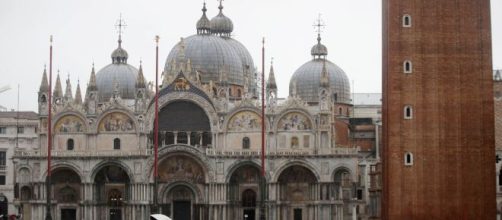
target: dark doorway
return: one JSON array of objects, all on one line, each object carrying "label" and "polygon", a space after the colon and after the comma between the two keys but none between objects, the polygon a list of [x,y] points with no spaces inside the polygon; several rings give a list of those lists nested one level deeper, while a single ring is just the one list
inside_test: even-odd
[{"label": "dark doorway", "polygon": [[294,220],[302,220],[302,209],[294,209]]},{"label": "dark doorway", "polygon": [[0,215],[7,216],[8,214],[8,201],[6,197],[2,195],[0,195]]},{"label": "dark doorway", "polygon": [[76,217],[76,209],[61,209],[61,220],[74,220],[78,219]]},{"label": "dark doorway", "polygon": [[121,213],[121,209],[110,209],[110,220],[119,220],[123,219],[120,217],[122,217]]},{"label": "dark doorway", "polygon": [[246,220],[255,220],[255,210],[253,209],[246,209],[248,210],[244,210],[243,215],[243,219]]},{"label": "dark doorway", "polygon": [[175,201],[173,204],[173,220],[191,220],[191,206],[190,201]]}]

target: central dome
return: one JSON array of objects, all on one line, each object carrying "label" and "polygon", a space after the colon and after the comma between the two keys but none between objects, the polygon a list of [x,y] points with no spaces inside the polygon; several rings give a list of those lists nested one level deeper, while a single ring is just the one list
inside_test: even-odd
[{"label": "central dome", "polygon": [[219,82],[220,75],[224,70],[228,77],[228,83],[243,86],[244,81],[243,66],[239,53],[227,42],[223,38],[213,35],[202,34],[198,35],[193,35],[183,40],[184,46],[184,51],[182,51],[182,42],[177,43],[167,57],[165,65],[165,73],[176,74],[169,71],[173,60],[177,59],[183,53],[184,57],[190,59],[193,69],[199,71],[201,74],[201,79],[203,83],[207,83],[211,80],[214,82]]}]

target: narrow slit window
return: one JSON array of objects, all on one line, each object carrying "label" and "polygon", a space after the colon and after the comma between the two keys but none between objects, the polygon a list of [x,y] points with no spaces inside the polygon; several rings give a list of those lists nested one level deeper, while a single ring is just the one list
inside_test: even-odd
[{"label": "narrow slit window", "polygon": [[408,15],[404,15],[403,18],[403,27],[411,27],[411,16],[407,14]]},{"label": "narrow slit window", "polygon": [[250,149],[250,141],[249,137],[244,137],[242,141],[242,148],[245,149]]},{"label": "narrow slit window", "polygon": [[74,140],[72,139],[68,139],[67,142],[67,150],[71,151],[74,150]]},{"label": "narrow slit window", "polygon": [[119,138],[115,138],[113,144],[114,151],[115,150],[120,150],[121,146],[121,142]]},{"label": "narrow slit window", "polygon": [[412,119],[413,117],[413,109],[411,105],[406,105],[404,108],[404,119]]},{"label": "narrow slit window", "polygon": [[407,60],[405,61],[404,61],[403,65],[403,69],[404,73],[405,73],[409,74],[413,72],[413,69],[412,62],[408,60]]},{"label": "narrow slit window", "polygon": [[407,152],[406,154],[405,152],[405,159],[404,157],[405,161],[403,162],[405,162],[405,166],[409,166],[413,165],[413,154],[411,152]]}]

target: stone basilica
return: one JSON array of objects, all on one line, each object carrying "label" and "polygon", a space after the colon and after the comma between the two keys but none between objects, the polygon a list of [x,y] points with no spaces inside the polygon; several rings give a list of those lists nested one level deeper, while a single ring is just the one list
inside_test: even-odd
[{"label": "stone basilica", "polygon": [[266,162],[266,178],[261,178],[261,110],[258,73],[252,58],[246,47],[232,37],[233,23],[224,13],[220,2],[218,15],[211,19],[207,18],[204,4],[202,17],[196,24],[196,34],[182,39],[172,49],[166,60],[159,92],[159,175],[157,191],[154,191],[153,131],[155,110],[153,86],[146,82],[141,64],[138,69],[128,64],[128,54],[119,35],[118,48],[111,53],[112,63],[95,72],[93,67],[84,97],[78,84],[74,96],[69,79],[64,90],[58,75],[53,92],[53,124],[48,124],[48,78],[45,70],[39,91],[39,121],[38,142],[32,148],[18,149],[12,159],[15,165],[15,203],[25,219],[44,219],[46,210],[47,130],[50,125],[53,131],[51,195],[53,218],[59,220],[87,219],[132,220],[148,219],[156,197],[160,212],[177,220],[213,220],[258,219],[261,215],[271,220],[319,220],[366,219],[369,207],[368,179],[369,165],[376,163],[371,150],[364,151],[350,140],[350,114],[352,109],[349,80],[343,70],[327,59],[328,49],[321,42],[320,34],[311,51],[312,59],[300,66],[291,79],[288,99],[278,99],[273,66],[269,70],[266,86],[265,136]]}]

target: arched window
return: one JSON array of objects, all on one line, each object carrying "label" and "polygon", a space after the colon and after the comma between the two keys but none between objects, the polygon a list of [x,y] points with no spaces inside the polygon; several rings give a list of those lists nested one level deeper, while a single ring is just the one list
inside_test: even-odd
[{"label": "arched window", "polygon": [[237,89],[237,97],[241,97],[242,96],[241,91],[240,89]]},{"label": "arched window", "polygon": [[167,132],[166,135],[165,140],[165,144],[168,145],[175,144],[174,141],[174,133],[170,132]]},{"label": "arched window", "polygon": [[244,137],[242,140],[242,148],[245,149],[250,149],[250,141],[249,137]]},{"label": "arched window", "polygon": [[411,16],[407,14],[403,16],[403,27],[411,27]]},{"label": "arched window", "polygon": [[408,60],[406,60],[405,62],[404,60],[403,67],[403,72],[408,74],[412,73],[413,69],[412,62]]},{"label": "arched window", "polygon": [[121,142],[119,138],[115,138],[113,144],[113,149],[116,150],[120,150],[121,146]]},{"label": "arched window", "polygon": [[413,109],[411,105],[406,105],[404,108],[404,119],[412,119],[413,117]]},{"label": "arched window", "polygon": [[67,142],[67,150],[71,151],[74,150],[74,140],[72,139],[68,139]]},{"label": "arched window", "polygon": [[406,152],[405,155],[405,159],[404,157],[405,162],[405,166],[409,166],[413,165],[413,154],[410,152]]},{"label": "arched window", "polygon": [[342,107],[339,107],[339,115],[342,115],[343,114],[342,111],[343,110]]}]

